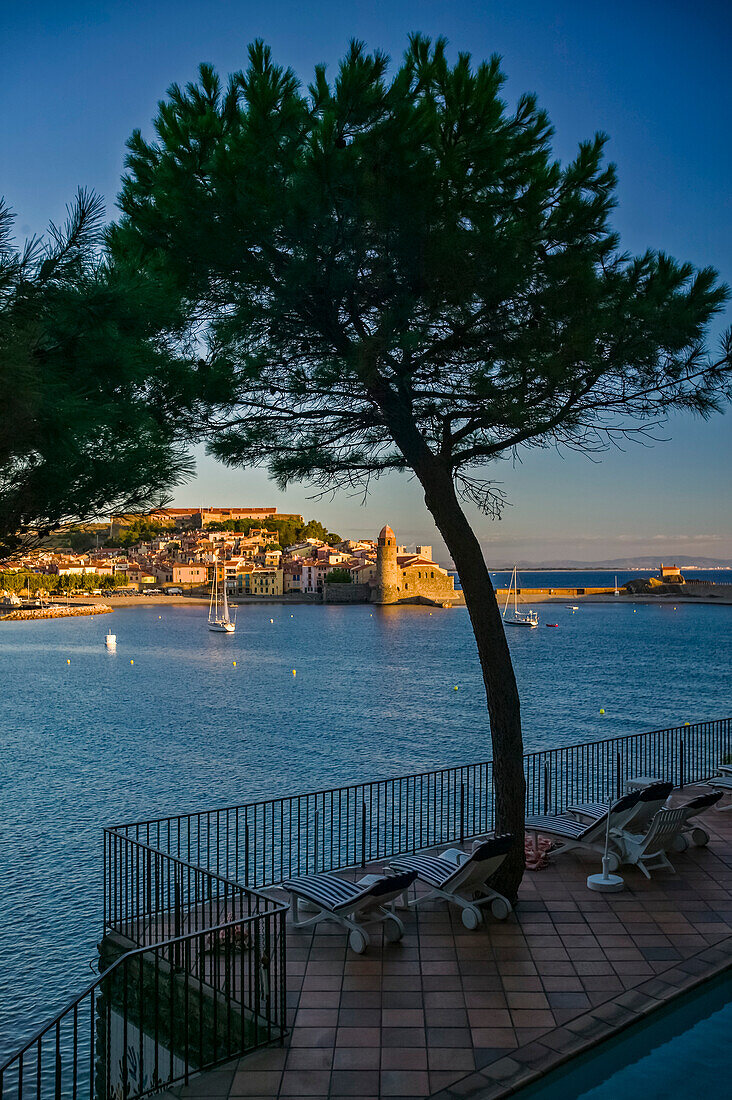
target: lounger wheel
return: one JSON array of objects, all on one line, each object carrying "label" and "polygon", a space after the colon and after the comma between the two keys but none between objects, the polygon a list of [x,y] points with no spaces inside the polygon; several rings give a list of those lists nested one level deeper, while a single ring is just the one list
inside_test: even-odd
[{"label": "lounger wheel", "polygon": [[397,916],[388,916],[384,922],[384,936],[387,941],[393,943],[401,940],[405,930],[402,922]]},{"label": "lounger wheel", "polygon": [[607,858],[607,865],[609,873],[614,873],[619,869],[621,861],[619,856],[615,853],[609,851]]},{"label": "lounger wheel", "polygon": [[482,915],[480,909],[476,906],[468,906],[462,909],[462,924],[469,930],[474,930],[479,926],[482,920]]},{"label": "lounger wheel", "polygon": [[503,920],[507,918],[513,910],[509,902],[504,898],[495,898],[491,903],[491,912],[494,918],[498,920]]},{"label": "lounger wheel", "polygon": [[690,836],[692,844],[696,846],[704,846],[708,844],[710,839],[709,833],[701,827],[697,826],[691,830]]},{"label": "lounger wheel", "polygon": [[680,834],[674,837],[670,847],[673,852],[678,853],[684,852],[690,845],[690,840],[685,834]]},{"label": "lounger wheel", "polygon": [[365,931],[358,929],[351,929],[349,936],[349,944],[351,949],[357,954],[361,954],[365,952],[369,944],[369,938]]}]

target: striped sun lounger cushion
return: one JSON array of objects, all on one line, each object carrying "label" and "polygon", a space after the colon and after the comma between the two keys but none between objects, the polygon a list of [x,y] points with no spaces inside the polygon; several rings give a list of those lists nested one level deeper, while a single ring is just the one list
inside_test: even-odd
[{"label": "striped sun lounger cushion", "polygon": [[604,817],[608,811],[609,803],[597,802],[589,802],[587,803],[573,805],[568,808],[568,812],[572,813],[579,812],[586,816],[594,819],[598,819]]},{"label": "striped sun lounger cushion", "polygon": [[535,815],[526,818],[526,828],[532,831],[544,832],[573,839],[579,839],[592,827],[587,824],[565,816]]},{"label": "striped sun lounger cushion", "polygon": [[291,891],[329,910],[334,910],[351,904],[358,898],[371,892],[369,887],[365,887],[330,874],[308,876],[285,881],[282,885],[285,890]]},{"label": "striped sun lounger cushion", "polygon": [[402,856],[392,861],[392,866],[401,870],[415,871],[420,880],[434,887],[440,888],[455,872],[455,866],[450,864],[446,860],[431,856],[423,855],[416,855],[412,856]]},{"label": "striped sun lounger cushion", "polygon": [[373,898],[374,905],[384,904],[380,899],[396,896],[408,888],[417,876],[412,873],[383,877],[367,885],[351,882],[331,874],[312,875],[288,880],[282,883],[282,888],[295,893],[331,912],[350,908],[357,902],[363,899]]},{"label": "striped sun lounger cushion", "polygon": [[443,887],[452,879],[463,874],[470,865],[474,869],[485,863],[506,855],[513,843],[512,834],[502,834],[480,842],[468,859],[457,867],[446,859],[423,854],[417,854],[410,856],[401,856],[392,860],[391,864],[393,868],[414,873],[423,882],[438,889]]}]

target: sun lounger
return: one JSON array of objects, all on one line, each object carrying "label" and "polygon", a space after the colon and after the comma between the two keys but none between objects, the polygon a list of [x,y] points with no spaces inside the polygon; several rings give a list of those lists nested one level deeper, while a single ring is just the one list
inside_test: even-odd
[{"label": "sun lounger", "polygon": [[[707,781],[707,785],[723,793],[723,794],[728,793],[732,794],[732,776],[725,775],[720,777],[715,777]],[[726,810],[732,808],[732,806],[727,806],[723,808]]]},{"label": "sun lounger", "polygon": [[640,800],[641,792],[635,791],[622,797],[610,806],[605,806],[601,815],[588,823],[567,812],[555,815],[531,815],[526,818],[526,831],[534,837],[534,844],[538,844],[538,835],[549,837],[557,845],[555,852],[563,852],[575,849],[589,850],[600,854],[604,853],[608,813],[610,817],[610,837],[609,870],[616,871],[620,863],[622,851],[617,842],[627,822],[631,819]]},{"label": "sun lounger", "polygon": [[[622,830],[635,833],[645,832],[659,809],[663,808],[673,789],[673,783],[664,781],[660,781],[638,790],[639,797],[633,813],[625,822]],[[604,818],[611,803],[593,802],[569,806],[567,812],[591,822]]]},{"label": "sun lounger", "polygon": [[[384,924],[384,935],[389,942],[398,942],[404,934],[404,927],[400,919],[386,907],[407,890],[416,878],[415,872],[390,876],[369,876],[367,883],[355,883],[331,874],[320,874],[300,877],[283,882],[282,886],[290,895],[294,928],[302,928],[315,925],[323,921],[334,921],[349,930],[349,945],[354,952],[362,954],[370,943],[364,924],[379,923]],[[318,908],[314,916],[300,920],[298,902],[302,899]]]},{"label": "sun lounger", "polygon": [[674,873],[675,869],[668,859],[667,854],[677,843],[685,822],[685,808],[660,809],[655,816],[648,831],[644,834],[633,836],[627,834],[624,838],[624,855],[623,862],[638,866],[644,875],[650,879],[652,870],[664,868]]},{"label": "sun lounger", "polygon": [[394,871],[413,873],[430,888],[428,893],[413,900],[409,905],[418,906],[431,899],[441,898],[462,908],[461,921],[467,929],[477,928],[483,918],[482,908],[489,905],[493,916],[504,920],[512,911],[511,902],[490,886],[490,881],[504,860],[514,841],[510,834],[504,834],[481,842],[466,859],[455,849],[437,856],[422,854],[392,858],[389,864]]},{"label": "sun lounger", "polygon": [[718,803],[724,796],[724,791],[716,791],[697,796],[678,808],[683,810],[685,815],[680,836],[674,846],[673,851],[683,851],[691,844],[697,846],[703,846],[709,843],[710,837],[708,831],[698,824],[690,824],[698,815]]}]

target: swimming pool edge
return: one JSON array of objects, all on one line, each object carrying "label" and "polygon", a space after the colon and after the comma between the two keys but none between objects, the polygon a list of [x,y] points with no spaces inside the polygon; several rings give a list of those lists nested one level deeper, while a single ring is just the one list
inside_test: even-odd
[{"label": "swimming pool edge", "polygon": [[675,962],[665,970],[629,989],[608,999],[565,1024],[550,1030],[498,1060],[456,1081],[448,1087],[430,1095],[429,1100],[504,1100],[582,1054],[626,1030],[683,995],[690,993],[709,980],[732,969],[732,936],[727,936],[718,943],[704,948],[687,959]]}]

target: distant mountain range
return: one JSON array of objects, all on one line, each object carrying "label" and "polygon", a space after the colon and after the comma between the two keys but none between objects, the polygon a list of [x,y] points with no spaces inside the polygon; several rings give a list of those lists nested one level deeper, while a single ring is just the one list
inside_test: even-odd
[{"label": "distant mountain range", "polygon": [[[701,569],[732,569],[732,562],[704,557],[677,555],[672,557],[644,556],[613,559],[597,561],[557,560],[537,562],[521,561],[516,563],[519,569],[580,570],[584,571],[601,569],[634,570],[658,570],[661,559],[666,564],[687,568],[694,567]],[[489,562],[490,568],[494,570],[512,569],[514,564],[499,565]]]}]

